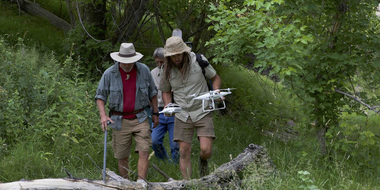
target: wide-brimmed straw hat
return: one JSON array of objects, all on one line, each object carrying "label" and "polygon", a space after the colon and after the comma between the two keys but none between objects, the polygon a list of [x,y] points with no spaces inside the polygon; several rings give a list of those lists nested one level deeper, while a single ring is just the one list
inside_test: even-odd
[{"label": "wide-brimmed straw hat", "polygon": [[164,56],[167,57],[174,55],[179,54],[186,52],[190,54],[191,50],[191,48],[187,46],[181,38],[177,36],[173,36],[169,38],[168,38],[164,47]]},{"label": "wide-brimmed straw hat", "polygon": [[142,58],[144,56],[140,53],[135,51],[134,45],[131,43],[123,43],[120,45],[120,49],[119,52],[116,52],[110,53],[110,55],[112,59],[121,63],[125,63],[127,64],[136,62]]}]

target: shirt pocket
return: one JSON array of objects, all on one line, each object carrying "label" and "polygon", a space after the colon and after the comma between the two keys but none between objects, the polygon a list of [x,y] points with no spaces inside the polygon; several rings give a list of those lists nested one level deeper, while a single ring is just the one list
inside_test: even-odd
[{"label": "shirt pocket", "polygon": [[115,88],[110,88],[110,90],[109,105],[110,109],[114,110],[122,101],[122,96],[121,89]]},{"label": "shirt pocket", "polygon": [[170,86],[172,89],[172,90],[182,87],[183,84],[182,75],[181,75],[178,73],[174,71],[172,71],[171,76],[169,80]]},{"label": "shirt pocket", "polygon": [[[139,99],[140,103],[142,103],[147,102],[148,100],[149,95],[148,92],[148,85],[146,84],[141,84],[139,87]],[[145,104],[141,104],[143,105]]]},{"label": "shirt pocket", "polygon": [[188,81],[192,83],[198,83],[202,81],[200,80],[205,80],[203,75],[201,67],[200,66],[198,67],[191,67],[191,70],[189,72],[189,77]]}]

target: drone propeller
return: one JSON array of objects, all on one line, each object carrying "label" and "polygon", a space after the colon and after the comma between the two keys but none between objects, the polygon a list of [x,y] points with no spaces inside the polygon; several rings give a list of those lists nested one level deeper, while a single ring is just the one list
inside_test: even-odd
[{"label": "drone propeller", "polygon": [[225,90],[230,91],[231,90],[235,90],[237,88],[229,88],[225,89],[218,89],[221,90]]},{"label": "drone propeller", "polygon": [[186,95],[189,97],[193,97],[194,98],[198,96],[200,94],[198,93],[194,93],[196,94]]},{"label": "drone propeller", "polygon": [[237,89],[235,88],[229,88],[225,89],[218,89],[221,90],[229,92],[232,90]]},{"label": "drone propeller", "polygon": [[194,97],[201,96],[202,95],[211,93],[213,91],[209,91],[207,92],[197,93],[190,95],[187,96]]}]

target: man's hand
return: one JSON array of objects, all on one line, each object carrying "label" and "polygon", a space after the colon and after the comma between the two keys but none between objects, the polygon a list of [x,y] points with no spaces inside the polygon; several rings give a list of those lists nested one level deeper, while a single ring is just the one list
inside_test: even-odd
[{"label": "man's hand", "polygon": [[[216,99],[213,101],[218,102],[226,100],[225,99],[224,95],[222,98]],[[215,89],[217,90],[213,90],[215,91],[219,93],[220,93],[220,90],[219,89]]]},{"label": "man's hand", "polygon": [[101,121],[100,121],[102,128],[103,132],[106,130],[108,130],[108,122],[114,123],[114,121],[109,118],[109,117],[105,115],[106,116],[101,116]]},{"label": "man's hand", "polygon": [[[171,117],[175,115],[175,113],[167,114],[169,113],[164,113],[164,116],[169,117]],[[172,103],[167,104],[164,108],[164,109],[167,108],[168,105]]]},{"label": "man's hand", "polygon": [[171,117],[175,115],[175,113],[167,114],[169,113],[165,113],[163,114],[167,117]]},{"label": "man's hand", "polygon": [[108,121],[112,123],[114,123],[114,121],[113,121],[106,115],[105,110],[105,102],[103,100],[99,99],[96,100],[96,101],[98,109],[99,109],[100,116],[101,118],[100,122],[102,127],[103,133],[105,129],[107,130],[108,123],[107,123]]},{"label": "man's hand", "polygon": [[159,123],[159,116],[156,115],[152,115],[152,119],[153,123],[154,123],[153,128],[157,127]]}]

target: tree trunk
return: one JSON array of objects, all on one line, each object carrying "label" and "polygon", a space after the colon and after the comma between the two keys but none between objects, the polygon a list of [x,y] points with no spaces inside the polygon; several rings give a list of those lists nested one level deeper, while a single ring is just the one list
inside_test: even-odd
[{"label": "tree trunk", "polygon": [[[116,36],[113,40],[112,43],[113,45],[119,42],[125,42],[130,41],[132,35],[135,31],[139,29],[139,25],[147,9],[146,4],[148,4],[150,0],[130,0],[132,1],[127,1],[125,2],[130,4],[124,6],[124,14],[120,19],[119,17],[120,22],[116,28],[115,35]],[[123,5],[119,5],[119,6],[123,6]]]},{"label": "tree trunk", "polygon": [[[200,179],[186,180],[173,180],[171,179],[167,182],[148,182],[147,189],[154,190],[179,189],[187,189],[193,187],[198,187],[202,189],[207,189],[212,188],[219,189],[228,185],[234,179],[236,179],[237,174],[241,173],[244,169],[253,164],[257,164],[260,168],[263,177],[272,173],[275,167],[271,162],[265,149],[259,145],[250,144],[245,150],[234,159],[229,162],[222,165],[209,175],[205,176]],[[28,189],[32,189],[37,190],[42,189],[46,190],[51,189],[70,189],[97,190],[134,189],[145,189],[142,185],[142,183],[132,182],[119,176],[112,171],[107,171],[107,178],[105,181],[101,180],[95,180],[71,178],[57,179],[24,180],[13,182],[0,184],[0,190],[4,190],[11,189],[15,190]]]},{"label": "tree trunk", "polygon": [[17,4],[18,2],[21,9],[29,14],[37,16],[40,16],[49,20],[51,24],[52,24],[58,28],[60,28],[67,32],[72,29],[72,26],[64,20],[55,15],[48,11],[44,9],[39,5],[30,1],[26,0],[21,0],[23,1],[16,1]]},{"label": "tree trunk", "polygon": [[156,17],[157,26],[160,36],[160,38],[162,42],[163,46],[165,45],[166,41],[165,35],[164,35],[161,23],[161,16],[160,18],[158,3],[157,4],[156,0],[154,0],[155,12],[155,19]]},{"label": "tree trunk", "polygon": [[322,125],[319,128],[319,130],[317,132],[318,139],[319,141],[321,154],[324,155],[327,153],[327,149],[325,136],[326,132],[326,127]]},{"label": "tree trunk", "polygon": [[74,16],[73,10],[71,2],[71,0],[64,0],[66,1],[66,5],[70,19],[70,22],[71,26],[75,26],[76,22],[75,22],[76,20]]},{"label": "tree trunk", "polygon": [[106,5],[106,0],[100,0],[102,1],[96,0],[92,0],[92,1],[83,5],[83,9],[84,11],[82,12],[83,16],[83,22],[89,25],[86,25],[92,27],[87,29],[89,32],[95,39],[100,40],[104,40],[106,37],[106,32],[107,28],[106,21],[106,12],[107,14]]}]

